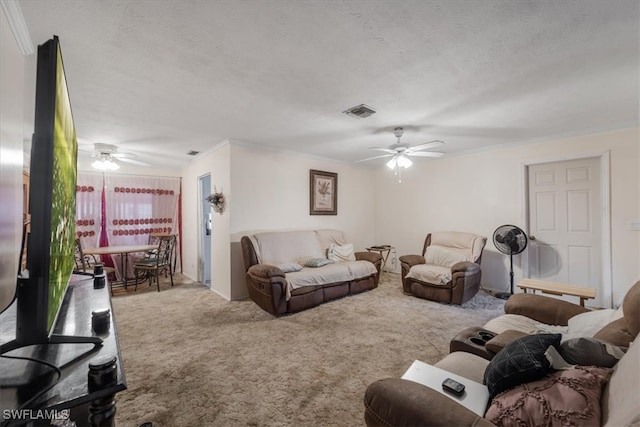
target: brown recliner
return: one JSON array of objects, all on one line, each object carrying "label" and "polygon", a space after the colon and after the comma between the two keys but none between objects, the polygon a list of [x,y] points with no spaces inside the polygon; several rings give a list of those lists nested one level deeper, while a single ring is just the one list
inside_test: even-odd
[{"label": "brown recliner", "polygon": [[430,300],[455,304],[461,304],[472,298],[478,291],[480,287],[481,273],[480,263],[482,254],[487,238],[482,236],[470,233],[450,231],[430,233],[426,237],[423,248],[422,255],[404,255],[399,258],[402,266],[403,293]]}]

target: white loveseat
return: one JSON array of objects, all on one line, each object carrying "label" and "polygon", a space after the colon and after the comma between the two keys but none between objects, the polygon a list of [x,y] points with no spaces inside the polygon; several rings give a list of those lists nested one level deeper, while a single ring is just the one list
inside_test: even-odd
[{"label": "white loveseat", "polygon": [[333,299],[375,288],[378,284],[382,258],[379,254],[371,252],[353,252],[352,244],[341,230],[323,229],[321,230],[306,230],[265,232],[242,237],[241,242],[245,267],[248,292],[253,301],[266,311],[276,316],[304,310]]}]

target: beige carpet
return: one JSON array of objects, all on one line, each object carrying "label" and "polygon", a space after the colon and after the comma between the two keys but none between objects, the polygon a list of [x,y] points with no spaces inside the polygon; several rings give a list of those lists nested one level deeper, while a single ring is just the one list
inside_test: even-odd
[{"label": "beige carpet", "polygon": [[137,426],[146,421],[152,421],[156,427],[215,426],[363,426],[363,394],[368,384],[380,378],[401,376],[415,358],[432,364],[448,353],[448,342],[456,333],[469,326],[479,326],[503,312],[503,301],[481,292],[462,307],[445,305],[402,295],[399,275],[385,274],[378,289],[331,302],[303,312],[276,319],[250,301],[227,302],[203,286],[179,280],[180,284],[173,288],[163,283],[160,294],[154,288],[139,288],[137,292],[118,293],[112,300],[117,323],[128,389],[117,395],[117,426]]}]

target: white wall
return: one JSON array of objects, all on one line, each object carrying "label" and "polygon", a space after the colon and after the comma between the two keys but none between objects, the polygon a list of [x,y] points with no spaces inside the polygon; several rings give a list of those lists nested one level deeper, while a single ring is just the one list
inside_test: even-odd
[{"label": "white wall", "polygon": [[[266,230],[334,228],[346,232],[357,248],[361,250],[375,242],[374,217],[373,213],[375,196],[374,181],[374,170],[347,163],[315,158],[299,154],[262,149],[234,142],[231,147],[231,180],[233,188],[233,198],[228,200],[232,208],[231,225],[233,300],[246,296],[243,265],[239,243],[243,235]],[[309,169],[338,173],[338,216],[309,215]]]},{"label": "white wall", "polygon": [[25,61],[17,46],[4,13],[0,13],[0,90],[2,94],[0,101],[0,312],[11,301],[14,295],[22,231],[23,198],[22,193],[23,143],[24,73],[24,65]]},{"label": "white wall", "polygon": [[[403,173],[403,181],[400,185],[387,168],[380,168],[376,175],[376,234],[377,239],[395,245],[399,255],[420,253],[427,232],[450,230],[468,231],[487,236],[489,240],[483,256],[483,286],[504,291],[508,285],[508,258],[496,251],[491,241],[492,232],[501,224],[513,224],[524,226],[524,195],[523,164],[538,160],[611,151],[611,214],[613,301],[617,302],[624,293],[640,276],[640,232],[628,230],[629,221],[640,220],[640,142],[638,129],[628,129],[603,133],[496,149],[470,154],[416,162],[412,168]],[[522,276],[518,257],[514,257],[516,283]]]},{"label": "white wall", "polygon": [[[182,200],[183,274],[195,280],[197,279],[198,254],[198,240],[201,226],[198,215],[200,199],[198,184],[198,178],[207,174],[211,174],[211,185],[216,186],[218,190],[222,190],[228,201],[233,199],[233,193],[231,187],[230,161],[231,149],[229,143],[223,143],[210,152],[204,154],[185,168],[182,174]],[[226,299],[231,300],[230,237],[230,220],[233,209],[232,203],[228,203],[223,214],[213,213],[212,222],[211,247],[211,289]]]},{"label": "white wall", "polygon": [[[198,251],[198,177],[211,173],[211,184],[224,193],[226,200],[226,208],[223,214],[213,213],[212,248],[212,289],[230,301],[247,297],[240,240],[243,235],[269,230],[331,228],[344,230],[359,250],[374,243],[374,172],[371,168],[356,167],[347,163],[313,158],[299,154],[279,152],[257,148],[238,142],[230,142],[204,154],[183,170],[182,208],[183,222],[183,273],[193,279],[197,279]],[[309,169],[316,169],[338,173],[338,216],[310,216],[309,211]]]}]

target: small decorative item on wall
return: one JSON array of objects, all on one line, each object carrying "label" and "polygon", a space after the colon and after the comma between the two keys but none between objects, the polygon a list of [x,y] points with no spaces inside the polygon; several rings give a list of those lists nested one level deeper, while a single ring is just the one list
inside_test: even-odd
[{"label": "small decorative item on wall", "polygon": [[215,212],[222,213],[224,209],[225,201],[222,191],[218,192],[214,185],[214,193],[208,196],[206,199],[212,206]]},{"label": "small decorative item on wall", "polygon": [[337,187],[338,181],[337,173],[327,172],[316,170],[310,170],[310,215],[337,215]]}]

